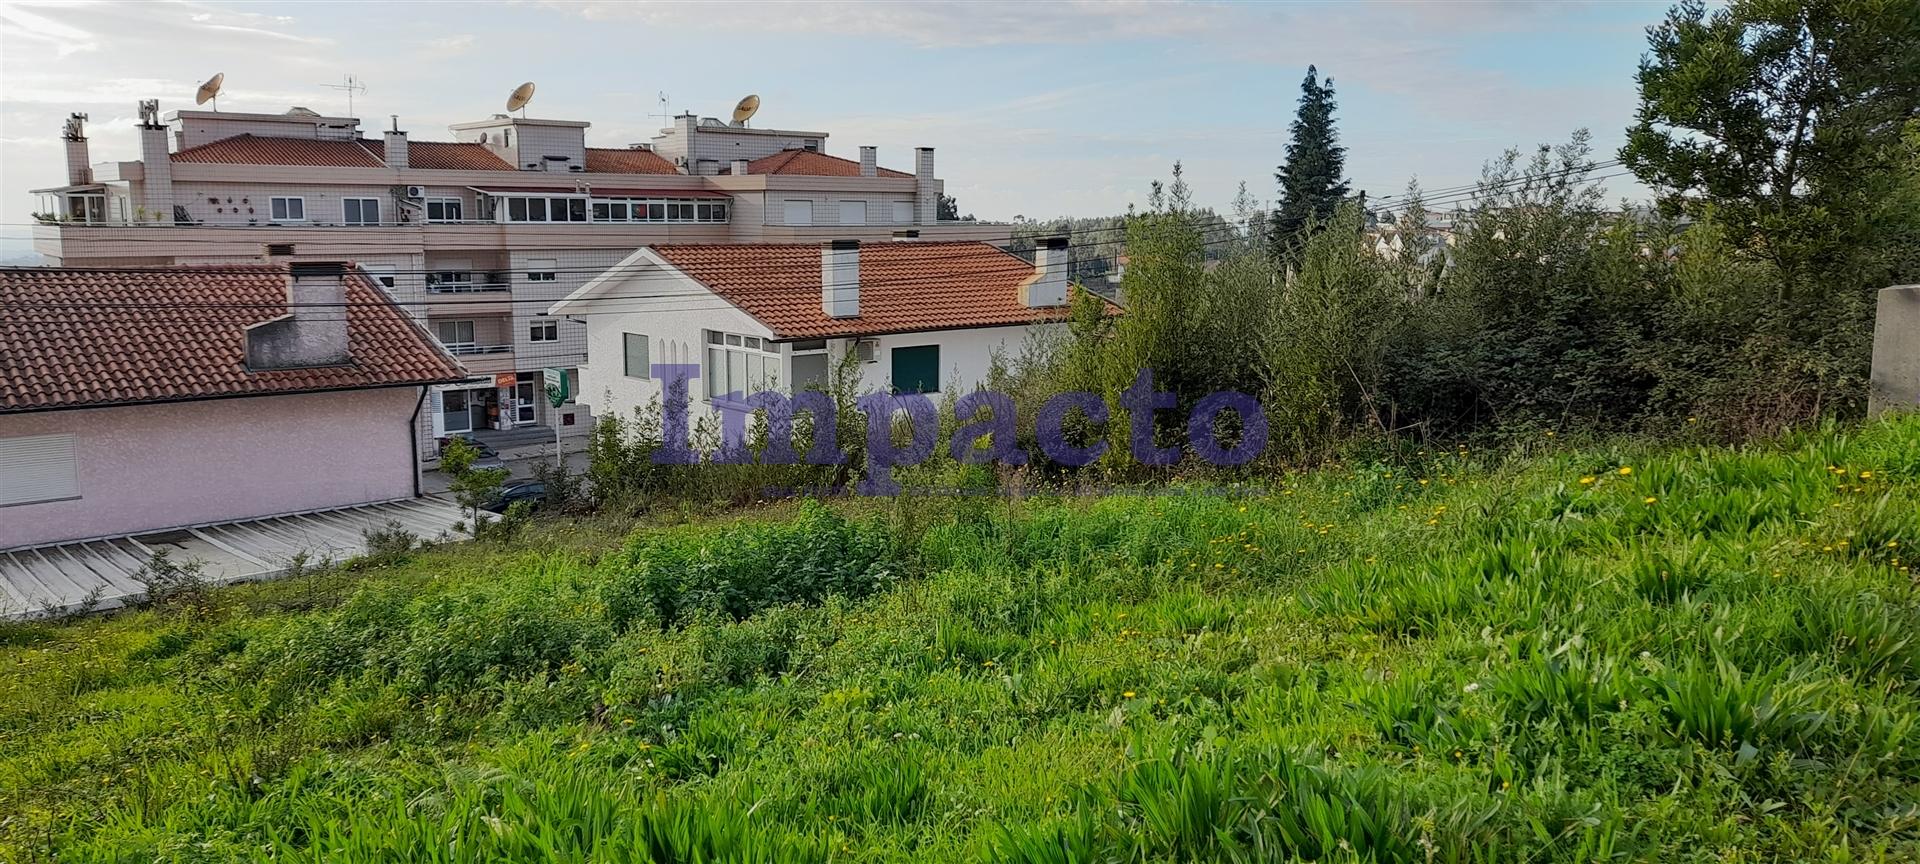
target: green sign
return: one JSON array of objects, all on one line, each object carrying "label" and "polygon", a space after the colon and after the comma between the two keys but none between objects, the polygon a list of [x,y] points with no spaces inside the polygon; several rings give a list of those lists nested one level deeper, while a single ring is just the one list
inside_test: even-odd
[{"label": "green sign", "polygon": [[569,386],[569,380],[565,370],[550,367],[543,369],[544,391],[552,407],[557,409],[563,406],[572,395]]}]

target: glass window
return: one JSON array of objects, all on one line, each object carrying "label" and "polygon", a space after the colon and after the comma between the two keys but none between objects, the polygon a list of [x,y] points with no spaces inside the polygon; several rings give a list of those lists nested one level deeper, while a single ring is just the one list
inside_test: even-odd
[{"label": "glass window", "polygon": [[617,201],[608,203],[609,212],[606,218],[612,221],[620,222],[627,221],[628,217],[628,202],[622,201]]},{"label": "glass window", "polygon": [[712,221],[719,222],[727,222],[729,217],[728,211],[729,205],[725,203],[716,203],[712,205]]},{"label": "glass window", "polygon": [[666,206],[664,202],[651,202],[647,205],[648,217],[649,221],[661,221],[665,219]]},{"label": "glass window", "polygon": [[426,205],[428,222],[457,222],[462,221],[463,202],[457,198],[438,198],[429,200]]},{"label": "glass window", "polygon": [[557,329],[557,321],[552,319],[537,319],[529,322],[529,342],[552,342],[558,340]]},{"label": "glass window", "polygon": [[650,377],[649,344],[645,334],[623,333],[625,376],[644,379]]},{"label": "glass window", "polygon": [[471,430],[471,415],[469,409],[469,390],[449,390],[442,393],[442,406],[443,428],[445,432],[462,432]]},{"label": "glass window", "polygon": [[894,348],[892,355],[892,380],[895,393],[938,393],[940,374],[939,345]]},{"label": "glass window", "polygon": [[380,203],[378,199],[370,198],[344,198],[343,203],[343,214],[345,225],[380,225]]},{"label": "glass window", "polygon": [[527,268],[526,279],[531,282],[551,282],[556,280],[557,259],[528,259],[526,263]]},{"label": "glass window", "polygon": [[527,210],[527,221],[534,222],[547,222],[547,200],[543,198],[531,198],[526,200]]},{"label": "glass window", "polygon": [[508,206],[508,221],[519,222],[528,221],[528,211],[526,198],[510,198],[506,199]]},{"label": "glass window", "polygon": [[442,320],[437,323],[437,334],[442,344],[450,349],[471,347],[475,344],[474,333],[474,322],[470,320]]},{"label": "glass window", "polygon": [[580,222],[588,222],[588,203],[586,199],[574,198],[576,199],[568,199],[568,205],[569,221]]},{"label": "glass window", "polygon": [[826,390],[828,386],[829,357],[825,352],[819,353],[797,354],[792,358],[793,382],[793,391],[798,392],[808,389]]},{"label": "glass window", "polygon": [[304,221],[304,199],[300,197],[271,197],[270,202],[270,218],[283,221]]}]

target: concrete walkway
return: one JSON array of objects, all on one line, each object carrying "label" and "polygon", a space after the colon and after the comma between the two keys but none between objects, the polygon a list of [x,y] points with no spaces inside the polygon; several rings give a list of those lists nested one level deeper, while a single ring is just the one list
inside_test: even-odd
[{"label": "concrete walkway", "polygon": [[204,579],[215,584],[265,580],[285,575],[295,557],[305,552],[309,566],[337,562],[366,553],[362,531],[380,529],[394,521],[423,540],[458,540],[452,529],[464,517],[458,508],[439,499],[420,498],[37,547],[0,551],[0,619],[18,619],[76,611],[90,606],[104,611],[139,598],[145,590],[137,578],[156,552],[164,551],[175,564],[199,563]]}]

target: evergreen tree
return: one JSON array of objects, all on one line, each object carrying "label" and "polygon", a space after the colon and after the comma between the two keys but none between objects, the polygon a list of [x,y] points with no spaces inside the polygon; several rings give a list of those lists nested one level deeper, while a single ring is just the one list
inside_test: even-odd
[{"label": "evergreen tree", "polygon": [[1332,78],[1320,81],[1315,67],[1310,66],[1303,84],[1296,117],[1291,125],[1285,161],[1275,176],[1279,184],[1280,201],[1273,218],[1272,242],[1277,255],[1292,259],[1313,224],[1330,219],[1350,189],[1342,175],[1345,149],[1339,145],[1333,119],[1335,104]]}]

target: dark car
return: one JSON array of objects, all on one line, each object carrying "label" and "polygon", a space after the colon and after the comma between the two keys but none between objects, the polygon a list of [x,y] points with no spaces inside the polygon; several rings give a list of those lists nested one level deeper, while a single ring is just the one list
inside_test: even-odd
[{"label": "dark car", "polygon": [[522,501],[529,502],[529,509],[538,508],[544,501],[546,492],[544,483],[537,481],[524,481],[508,485],[492,498],[482,505],[482,509],[495,513],[504,513],[515,503]]}]

